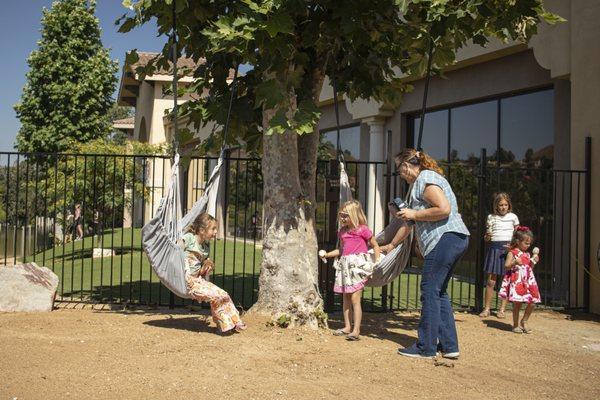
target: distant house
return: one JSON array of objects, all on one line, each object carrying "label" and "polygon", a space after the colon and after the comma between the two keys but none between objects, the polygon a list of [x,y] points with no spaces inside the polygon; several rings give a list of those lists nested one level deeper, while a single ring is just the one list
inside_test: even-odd
[{"label": "distant house", "polygon": [[[155,74],[142,78],[135,72],[138,67],[147,65],[150,61],[157,57],[159,53],[138,52],[139,58],[136,63],[124,66],[121,77],[118,98],[118,105],[135,107],[135,116],[131,119],[115,121],[113,127],[129,134],[132,140],[152,144],[158,144],[171,143],[173,139],[173,121],[167,114],[173,107],[173,95],[167,95],[167,89],[171,89],[173,77],[171,73],[163,69],[157,70]],[[141,200],[137,202],[133,219],[133,225],[140,226],[152,216],[166,190],[165,186],[169,179],[170,171],[170,163],[161,160],[146,165],[146,185],[151,191],[152,204],[141,205]],[[205,167],[203,161],[195,161],[190,166],[190,179],[187,203],[191,205],[202,192],[204,181],[204,174],[196,171],[204,171]],[[178,61],[177,65],[180,72],[184,71],[185,75],[179,78],[179,85],[185,86],[194,81],[191,75],[194,68],[199,65],[189,58],[182,57]],[[197,132],[193,140],[181,145],[185,147],[193,146],[207,137],[214,125],[209,124]],[[184,119],[178,119],[178,128],[187,127],[188,121]],[[182,104],[189,100],[189,96],[178,98],[178,104]]]},{"label": "distant house", "polygon": [[128,140],[134,140],[135,117],[129,117],[124,119],[114,120],[113,123],[113,128],[125,134]]}]

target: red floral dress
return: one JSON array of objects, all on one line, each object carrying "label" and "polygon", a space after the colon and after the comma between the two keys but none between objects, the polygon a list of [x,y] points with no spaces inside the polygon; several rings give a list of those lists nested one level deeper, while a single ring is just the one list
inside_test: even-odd
[{"label": "red floral dress", "polygon": [[520,251],[514,248],[511,252],[516,260],[518,260],[518,264],[505,274],[503,280],[501,288],[498,294],[502,299],[507,299],[511,302],[530,303],[540,303],[541,299],[538,286],[533,271],[531,257],[529,253]]}]

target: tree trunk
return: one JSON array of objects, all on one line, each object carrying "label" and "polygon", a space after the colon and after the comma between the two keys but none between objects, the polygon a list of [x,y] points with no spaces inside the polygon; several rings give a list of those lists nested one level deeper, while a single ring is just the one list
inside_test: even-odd
[{"label": "tree trunk", "polygon": [[[317,157],[319,141],[319,131],[317,126],[311,134],[306,134],[298,137],[298,163],[300,182],[301,188],[305,196],[304,209],[306,218],[315,229],[316,189],[316,177]],[[309,83],[313,89],[311,94],[315,103],[318,104],[318,101],[324,79],[324,75],[321,68],[315,68],[312,72]]]},{"label": "tree trunk", "polygon": [[[259,295],[257,303],[252,307],[252,311],[270,315],[275,323],[281,326],[298,326],[303,325],[315,328],[326,324],[326,315],[323,311],[323,302],[318,290],[317,243],[315,231],[312,221],[305,214],[305,194],[300,183],[298,148],[298,135],[290,130],[282,134],[275,134],[264,137],[262,167],[264,188],[263,193],[263,206],[264,210],[263,225],[264,233],[261,272],[259,280]],[[263,127],[268,127],[270,120],[277,110],[263,110]]]}]

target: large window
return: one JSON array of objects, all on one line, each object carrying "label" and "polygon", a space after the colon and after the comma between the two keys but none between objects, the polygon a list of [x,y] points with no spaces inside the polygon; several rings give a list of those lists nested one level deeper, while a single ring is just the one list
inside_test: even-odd
[{"label": "large window", "polygon": [[[361,156],[360,151],[360,125],[340,129],[340,147],[344,154],[347,160],[359,160]],[[322,147],[323,145],[334,159],[336,157],[337,143],[337,130],[330,130],[322,134]]]},{"label": "large window", "polygon": [[[426,114],[422,144],[423,149],[438,160],[457,161],[478,161],[482,147],[486,149],[489,160],[504,164],[512,162],[543,162],[550,165],[553,159],[554,127],[554,119],[553,88],[540,91],[533,92],[435,111]],[[420,121],[420,115],[409,117],[409,145],[416,146]]]},{"label": "large window", "polygon": [[[425,125],[423,126],[422,147],[432,156],[437,159],[446,159],[448,155],[448,120],[449,110],[443,110],[441,111],[426,113]],[[418,140],[421,118],[416,116],[413,123],[414,132],[414,142],[416,146]]]},{"label": "large window", "polygon": [[501,119],[500,140],[501,148],[506,151],[509,158],[513,157],[517,160],[535,161],[552,160],[553,156],[554,130],[554,102],[552,90],[539,92],[507,98],[501,100]]},{"label": "large window", "polygon": [[479,157],[481,152],[481,148],[486,148],[488,153],[495,151],[497,147],[497,106],[495,101],[479,103],[458,107],[449,110],[451,118],[451,123],[450,156],[450,160],[468,160]]}]

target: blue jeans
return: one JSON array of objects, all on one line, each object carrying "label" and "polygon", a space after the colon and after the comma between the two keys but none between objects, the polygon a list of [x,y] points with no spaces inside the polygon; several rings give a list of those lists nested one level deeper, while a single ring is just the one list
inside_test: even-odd
[{"label": "blue jeans", "polygon": [[446,290],[454,268],[458,261],[466,250],[468,245],[468,236],[453,232],[445,232],[437,244],[427,255],[424,260],[421,286],[421,295],[420,299],[422,304],[421,315],[418,330],[418,337],[417,346],[423,355],[432,356],[437,354],[438,342],[442,351],[446,353],[459,351],[456,329],[451,303]]}]

